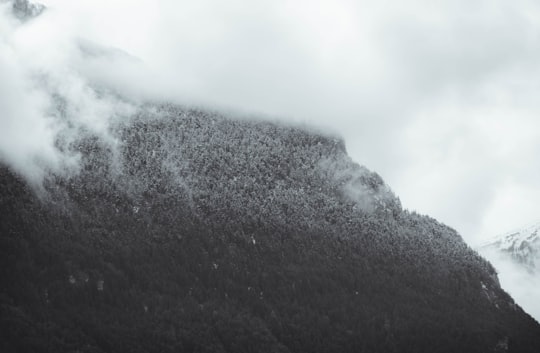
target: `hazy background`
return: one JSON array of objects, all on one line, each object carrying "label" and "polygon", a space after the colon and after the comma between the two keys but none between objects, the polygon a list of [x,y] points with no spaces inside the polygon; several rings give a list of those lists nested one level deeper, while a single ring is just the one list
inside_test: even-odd
[{"label": "hazy background", "polygon": [[505,254],[491,250],[486,250],[481,253],[484,256],[495,265],[498,272],[498,277],[502,286],[514,299],[522,308],[538,321],[540,322],[540,304],[538,299],[540,298],[540,277],[538,271],[532,272],[528,272],[523,265],[518,264]]},{"label": "hazy background", "polygon": [[[48,10],[36,19],[23,23],[10,16],[9,3],[0,1],[0,157],[37,181],[47,168],[66,169],[77,159],[53,144],[56,135],[73,128],[61,113],[52,108],[55,97],[64,97],[66,111],[77,119],[76,124],[105,132],[108,122],[128,114],[139,99],[162,98],[182,103],[206,104],[315,125],[344,135],[349,152],[356,161],[379,173],[400,197],[405,207],[430,215],[456,228],[471,244],[540,218],[540,34],[540,5],[536,1],[470,0],[367,1],[327,0],[268,1],[168,0],[112,1],[92,0],[47,0]],[[115,96],[115,90],[130,98],[127,102]]]}]

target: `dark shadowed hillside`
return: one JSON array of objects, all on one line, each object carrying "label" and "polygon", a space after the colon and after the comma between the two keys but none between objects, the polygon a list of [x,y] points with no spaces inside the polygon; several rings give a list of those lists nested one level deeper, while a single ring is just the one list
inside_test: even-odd
[{"label": "dark shadowed hillside", "polygon": [[31,187],[4,165],[0,170],[0,282],[0,352],[469,352],[540,352],[540,325],[523,312],[500,287],[493,267],[469,248],[455,231],[431,218],[402,210],[399,200],[378,175],[350,161],[342,140],[272,123],[236,120],[197,110],[163,105],[149,106],[130,119],[113,127],[107,139],[82,130],[79,138],[58,144],[80,154],[80,171],[68,177],[50,173],[41,188]]}]

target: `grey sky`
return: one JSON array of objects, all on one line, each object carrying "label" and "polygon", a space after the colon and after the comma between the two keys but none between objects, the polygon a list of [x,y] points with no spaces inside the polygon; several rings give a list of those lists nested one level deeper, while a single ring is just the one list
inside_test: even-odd
[{"label": "grey sky", "polygon": [[[540,99],[540,5],[527,0],[409,1],[324,1],[238,0],[160,1],[47,0],[48,12],[23,26],[0,19],[0,76],[0,93],[2,131],[0,135],[0,155],[38,175],[40,170],[27,161],[58,164],[61,158],[50,144],[56,130],[46,112],[47,100],[36,84],[36,72],[46,76],[48,84],[65,93],[84,124],[102,130],[110,116],[120,116],[130,108],[94,95],[87,88],[89,84],[116,89],[135,98],[164,97],[180,102],[197,102],[316,125],[344,135],[350,155],[358,162],[380,173],[408,208],[431,215],[459,230],[470,244],[540,218]],[[126,54],[89,55],[80,47],[94,43],[123,50]]]}]

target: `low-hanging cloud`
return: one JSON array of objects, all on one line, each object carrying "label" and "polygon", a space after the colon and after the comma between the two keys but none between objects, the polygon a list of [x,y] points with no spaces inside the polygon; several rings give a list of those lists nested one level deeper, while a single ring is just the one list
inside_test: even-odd
[{"label": "low-hanging cloud", "polygon": [[[39,184],[48,171],[63,172],[76,167],[78,155],[68,147],[82,128],[107,137],[110,121],[131,111],[132,103],[119,99],[111,84],[101,85],[100,75],[112,74],[119,67],[129,64],[129,60],[117,60],[113,50],[98,51],[99,46],[92,47],[90,43],[76,37],[71,33],[62,31],[62,27],[51,26],[55,14],[37,12],[35,18],[20,13],[21,9],[12,6],[11,2],[2,2],[0,9],[1,34],[0,41],[0,99],[2,128],[0,134],[0,159],[6,162],[33,183]],[[98,64],[101,57],[106,57],[107,65],[98,70],[91,70]],[[15,5],[25,5],[25,1],[16,1]]]},{"label": "low-hanging cloud", "polygon": [[[11,12],[11,2],[0,3],[0,100],[1,106],[0,158],[37,179],[49,168],[68,168],[77,155],[58,147],[57,137],[77,132],[73,125],[106,133],[110,122],[124,118],[138,103],[147,100],[163,100],[191,104],[206,104],[318,125],[344,135],[352,158],[381,174],[406,206],[432,215],[460,230],[470,243],[529,221],[538,216],[540,193],[538,154],[540,150],[539,104],[540,52],[536,43],[540,35],[540,7],[535,1],[433,1],[419,0],[378,2],[373,0],[301,1],[172,1],[43,0],[48,9],[32,20],[20,21]],[[63,99],[65,111],[58,111],[58,98]],[[512,214],[507,209],[521,209]]]},{"label": "low-hanging cloud", "polygon": [[537,298],[540,298],[540,277],[537,272],[529,272],[525,266],[518,264],[507,255],[495,250],[485,250],[481,253],[492,262],[496,268],[501,285],[523,309],[538,321],[540,322],[540,303]]}]

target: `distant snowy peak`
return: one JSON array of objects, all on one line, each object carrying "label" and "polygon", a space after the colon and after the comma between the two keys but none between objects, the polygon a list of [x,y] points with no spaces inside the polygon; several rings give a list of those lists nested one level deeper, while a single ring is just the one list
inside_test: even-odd
[{"label": "distant snowy peak", "polygon": [[127,63],[139,64],[143,62],[141,59],[125,51],[115,47],[110,47],[104,46],[84,38],[78,38],[76,43],[79,50],[83,57],[87,59],[96,60],[102,59],[109,60],[119,61],[121,60]]},{"label": "distant snowy peak", "polygon": [[535,272],[540,270],[540,222],[538,222],[528,226],[499,236],[494,239],[483,244],[479,248],[481,252],[488,251],[496,251],[501,254],[506,255],[516,262],[526,267],[529,272]]}]

